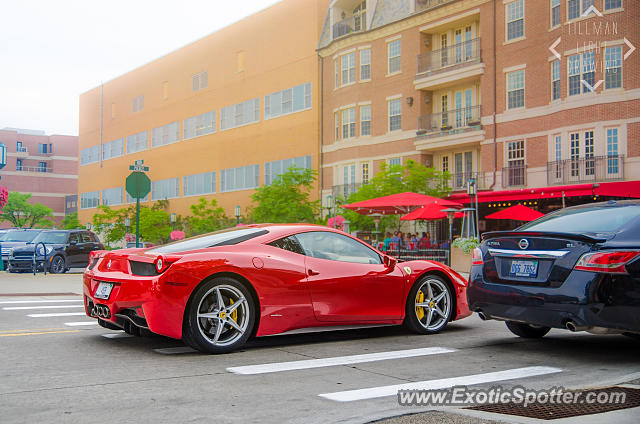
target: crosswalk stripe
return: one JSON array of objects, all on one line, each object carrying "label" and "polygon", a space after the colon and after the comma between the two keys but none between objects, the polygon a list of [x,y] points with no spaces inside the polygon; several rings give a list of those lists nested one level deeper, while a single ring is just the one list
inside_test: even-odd
[{"label": "crosswalk stripe", "polygon": [[98,325],[97,319],[96,321],[89,321],[73,322],[69,322],[65,323],[65,325],[74,327],[75,326],[81,326]]},{"label": "crosswalk stripe", "polygon": [[396,395],[399,390],[432,390],[450,388],[456,386],[467,386],[537,376],[561,372],[562,370],[558,368],[542,366],[533,366],[502,371],[471,375],[456,377],[392,385],[345,391],[321,394],[318,396],[331,400],[342,402],[346,402],[377,398]]},{"label": "crosswalk stripe", "polygon": [[77,308],[84,308],[84,305],[80,304],[81,305],[62,305],[30,306],[8,307],[4,307],[1,309],[6,310],[20,310],[43,309],[54,309]]},{"label": "crosswalk stripe", "polygon": [[45,300],[18,300],[4,301],[0,301],[0,304],[12,304],[43,303],[56,303],[75,302],[82,301],[82,297],[74,299],[67,299]]},{"label": "crosswalk stripe", "polygon": [[431,355],[455,352],[456,349],[437,347],[432,347],[428,348],[424,348],[393,351],[337,357],[322,358],[307,360],[285,362],[233,367],[227,368],[227,371],[237,374],[258,374],[297,370],[343,365],[371,362],[394,359]]},{"label": "crosswalk stripe", "polygon": [[32,314],[27,314],[28,317],[37,318],[53,317],[74,316],[82,316],[87,314],[84,312],[69,312],[67,313],[54,313]]}]

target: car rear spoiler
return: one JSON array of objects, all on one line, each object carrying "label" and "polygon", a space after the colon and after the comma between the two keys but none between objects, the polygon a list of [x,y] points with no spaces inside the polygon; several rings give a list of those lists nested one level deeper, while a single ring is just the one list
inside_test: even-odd
[{"label": "car rear spoiler", "polygon": [[607,241],[608,238],[601,236],[599,237],[582,234],[557,232],[531,231],[496,231],[492,232],[487,232],[482,234],[482,241],[496,238],[512,236],[517,237],[548,237],[561,238],[592,243],[601,243]]}]

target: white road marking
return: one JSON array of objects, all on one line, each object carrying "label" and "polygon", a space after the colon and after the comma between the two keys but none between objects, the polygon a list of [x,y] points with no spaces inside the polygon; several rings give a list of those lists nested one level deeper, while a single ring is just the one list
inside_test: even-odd
[{"label": "white road marking", "polygon": [[164,348],[153,349],[155,352],[163,354],[174,354],[193,353],[198,351],[186,346],[182,346],[184,347]]},{"label": "white road marking", "polygon": [[456,377],[384,386],[330,393],[321,394],[318,396],[331,400],[342,402],[346,402],[390,396],[395,396],[399,390],[432,390],[450,388],[456,386],[465,386],[531,377],[536,376],[561,372],[562,370],[558,368],[541,366],[533,366],[502,371]]},{"label": "white road marking", "polygon": [[0,301],[0,304],[15,304],[38,303],[54,303],[75,302],[82,301],[82,297],[74,299],[67,299],[45,300],[18,300],[4,301]]},{"label": "white road marking", "polygon": [[65,325],[74,327],[75,326],[81,326],[98,325],[97,319],[96,321],[89,321],[73,322],[69,322],[65,323]]},{"label": "white road marking", "polygon": [[87,314],[84,312],[69,312],[67,313],[55,313],[33,314],[27,314],[28,317],[37,318],[53,317],[74,316],[83,316]]},{"label": "white road marking", "polygon": [[8,307],[4,307],[1,309],[6,310],[19,310],[42,309],[53,309],[76,308],[84,308],[84,305],[80,304],[82,305],[64,305],[30,306]]},{"label": "white road marking", "polygon": [[134,336],[124,332],[113,332],[115,333],[102,334],[102,337],[109,338],[109,339],[126,338],[134,337]]},{"label": "white road marking", "polygon": [[445,348],[441,347],[431,347],[429,348],[424,348],[384,352],[356,355],[305,360],[285,362],[233,367],[227,368],[227,371],[237,374],[258,374],[297,370],[325,367],[379,361],[393,359],[406,358],[438,354],[455,352],[456,349]]}]

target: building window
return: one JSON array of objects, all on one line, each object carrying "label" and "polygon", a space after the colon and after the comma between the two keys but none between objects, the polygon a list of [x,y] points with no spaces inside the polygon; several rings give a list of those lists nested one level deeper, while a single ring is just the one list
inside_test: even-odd
[{"label": "building window", "polygon": [[300,111],[310,109],[312,97],[311,82],[290,88],[265,96],[264,101],[265,114],[264,118],[265,120]]},{"label": "building window", "polygon": [[569,95],[574,95],[593,91],[588,87],[593,87],[595,83],[595,51],[588,51],[581,55],[579,54],[568,57],[568,66],[569,90]]},{"label": "building window", "polygon": [[525,106],[525,70],[520,70],[518,71],[507,73],[508,109],[520,108]]},{"label": "building window", "polygon": [[38,164],[38,172],[46,173],[47,171],[47,162],[40,161]]},{"label": "building window", "polygon": [[371,80],[371,49],[361,49],[360,52],[360,80]]},{"label": "building window", "polygon": [[334,141],[339,141],[340,137],[340,127],[339,114],[338,112],[334,112]]},{"label": "building window", "polygon": [[442,159],[442,172],[448,172],[449,170],[449,157],[447,156],[443,156]]},{"label": "building window", "polygon": [[366,105],[364,106],[360,106],[360,136],[367,136],[371,135],[371,105]]},{"label": "building window", "polygon": [[339,86],[339,67],[340,65],[337,59],[334,62],[334,89],[337,89]]},{"label": "building window", "polygon": [[23,162],[22,159],[17,159],[16,162],[16,170],[18,171],[22,171]]},{"label": "building window", "polygon": [[369,180],[369,164],[367,163],[363,163],[361,164],[362,176],[362,183],[364,184],[368,184]]},{"label": "building window", "polygon": [[607,136],[607,172],[610,174],[615,174],[619,173],[618,140],[618,128],[609,128],[606,130]]},{"label": "building window", "polygon": [[99,203],[99,191],[95,191],[91,192],[81,193],[81,202],[80,209],[96,208]]},{"label": "building window", "polygon": [[355,82],[355,52],[341,56],[341,65],[342,85],[344,85]]},{"label": "building window", "polygon": [[401,40],[394,40],[388,44],[388,74],[393,74],[401,71]]},{"label": "building window", "polygon": [[93,163],[99,162],[100,158],[100,145],[87,148],[81,150],[81,165],[85,165]]},{"label": "building window", "polygon": [[508,178],[507,182],[508,186],[519,186],[525,184],[525,157],[524,140],[518,140],[520,141],[509,142],[507,148],[508,148],[507,153],[508,153],[507,160],[508,167],[507,171],[508,173]]},{"label": "building window", "polygon": [[52,153],[52,144],[44,144],[40,143],[39,145],[38,143],[38,153],[41,154],[48,154]]},{"label": "building window", "polygon": [[585,174],[589,176],[595,175],[595,160],[593,159],[594,155],[594,131],[588,131],[584,133],[585,139],[584,143],[585,145]]},{"label": "building window", "polygon": [[123,189],[121,186],[116,188],[106,189],[102,190],[102,205],[109,206],[114,205],[118,205],[122,204],[123,198]]},{"label": "building window", "polygon": [[192,76],[192,91],[198,91],[200,90],[208,87],[208,73],[207,71],[203,71]]},{"label": "building window", "polygon": [[105,160],[121,156],[124,154],[124,145],[123,140],[122,138],[115,140],[105,143],[102,147],[102,156],[103,160]]},{"label": "building window", "polygon": [[342,111],[342,138],[345,139],[355,137],[356,123],[355,124],[356,116],[356,108],[355,107],[347,109]]},{"label": "building window", "polygon": [[216,172],[209,172],[185,176],[183,178],[183,196],[187,196],[211,194],[216,192]]},{"label": "building window", "polygon": [[23,147],[23,145],[22,141],[17,141],[16,144],[16,151],[19,152],[27,152],[27,148],[25,147]]},{"label": "building window", "polygon": [[[125,200],[127,204],[136,203],[136,201],[137,199],[132,198],[129,194],[129,193],[125,191]],[[149,200],[149,193],[147,193],[147,194],[144,198],[140,199],[140,202],[148,202]]]},{"label": "building window", "polygon": [[216,111],[211,111],[206,113],[185,119],[183,122],[183,140],[185,140],[213,133],[216,131]]},{"label": "building window", "polygon": [[247,101],[226,107],[221,110],[221,130],[225,130],[242,126],[257,122],[260,120],[260,102],[259,98],[247,100]]},{"label": "building window", "polygon": [[579,176],[579,166],[580,144],[580,137],[579,133],[571,133],[570,136],[570,150],[571,168],[570,172],[572,177],[576,177]]},{"label": "building window", "polygon": [[618,88],[622,88],[622,46],[616,46],[605,49],[605,89]]},{"label": "building window", "polygon": [[390,100],[388,105],[389,127],[389,131],[401,130],[402,124],[402,99]]},{"label": "building window", "polygon": [[560,0],[551,0],[551,28],[553,28],[561,24],[560,5]]},{"label": "building window", "polygon": [[144,108],[144,95],[139,96],[132,99],[132,113],[135,113],[143,110]]},{"label": "building window", "polygon": [[166,80],[162,85],[162,96],[163,100],[167,100],[168,98],[168,90],[169,88],[168,83]]},{"label": "building window", "polygon": [[605,0],[605,10],[617,9],[622,7],[622,0]]},{"label": "building window", "polygon": [[524,0],[516,0],[506,4],[506,15],[507,37],[508,41],[524,37]]},{"label": "building window", "polygon": [[257,188],[259,185],[259,165],[249,165],[249,166],[227,169],[221,171],[221,192],[225,192]]},{"label": "building window", "polygon": [[304,156],[268,162],[264,163],[264,184],[269,185],[278,180],[280,176],[288,171],[292,167],[310,170],[312,166],[311,161],[311,155],[307,156]]},{"label": "building window", "polygon": [[143,151],[148,149],[148,131],[145,131],[135,134],[127,136],[127,154],[135,153],[136,152]]},{"label": "building window", "polygon": [[562,158],[562,153],[561,155],[562,147],[562,139],[561,135],[555,135],[555,141],[554,152],[556,164],[555,165],[555,179],[562,179],[562,165],[560,162]]},{"label": "building window", "polygon": [[588,9],[594,4],[593,0],[568,0],[567,4],[568,14],[568,19],[570,20],[579,18]]},{"label": "building window", "polygon": [[151,200],[160,200],[174,198],[179,197],[180,178],[179,177],[175,178],[171,178],[163,180],[155,181],[151,181]]},{"label": "building window", "polygon": [[552,62],[551,69],[552,78],[551,87],[552,100],[560,99],[561,95],[560,86],[560,77],[561,71],[560,60],[556,60]]},{"label": "building window", "polygon": [[152,131],[151,146],[156,147],[177,142],[180,140],[179,130],[180,128],[179,121],[176,121],[169,124],[159,127],[154,128]]},{"label": "building window", "polygon": [[401,158],[400,157],[396,157],[394,158],[389,158],[387,161],[387,162],[389,166],[400,165],[402,164]]},{"label": "building window", "polygon": [[447,128],[449,124],[448,119],[448,95],[443,95],[441,98],[441,128],[443,129]]}]

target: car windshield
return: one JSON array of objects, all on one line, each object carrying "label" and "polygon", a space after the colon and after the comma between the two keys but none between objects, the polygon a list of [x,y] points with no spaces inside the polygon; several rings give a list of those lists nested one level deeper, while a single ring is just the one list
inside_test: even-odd
[{"label": "car windshield", "polygon": [[33,243],[37,243],[42,242],[46,244],[65,244],[67,239],[67,232],[63,231],[57,231],[55,232],[41,232],[33,241]]},{"label": "car windshield", "polygon": [[7,236],[9,232],[4,232],[0,234],[0,241],[4,241]]},{"label": "car windshield", "polygon": [[235,227],[230,229],[221,230],[216,232],[190,238],[172,243],[147,251],[152,254],[161,254],[181,252],[196,250],[216,246],[236,244],[249,239],[268,233],[267,230],[260,228]]},{"label": "car windshield", "polygon": [[542,231],[572,233],[576,233],[580,234],[589,233],[595,234],[602,233],[612,233],[618,231],[633,219],[640,217],[640,207],[631,205],[630,206],[616,207],[597,206],[573,209],[564,209],[540,218],[537,220],[519,227],[517,231]]},{"label": "car windshield", "polygon": [[9,242],[31,242],[41,231],[9,231],[6,235],[2,241]]}]

